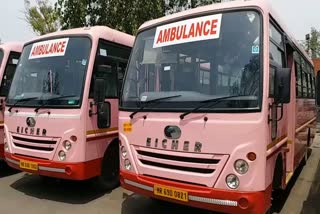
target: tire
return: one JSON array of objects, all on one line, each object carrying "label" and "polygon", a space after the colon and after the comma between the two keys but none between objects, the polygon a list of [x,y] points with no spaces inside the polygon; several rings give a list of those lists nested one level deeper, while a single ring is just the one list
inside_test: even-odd
[{"label": "tire", "polygon": [[274,211],[270,208],[266,213],[267,214],[277,214],[279,213]]},{"label": "tire", "polygon": [[285,198],[284,195],[285,195],[285,191],[281,189],[277,189],[272,192],[272,199],[271,201],[272,205],[270,209],[270,213],[275,214],[279,212],[280,212],[280,211],[283,206]]},{"label": "tire", "polygon": [[0,160],[0,169],[6,169],[7,167],[7,165],[5,161],[4,160]]},{"label": "tire", "polygon": [[302,160],[301,161],[300,166],[305,166],[307,164],[308,156],[308,148],[307,146],[306,151]]},{"label": "tire", "polygon": [[118,143],[112,143],[107,150],[103,158],[101,166],[101,175],[96,178],[96,182],[97,182],[99,188],[105,191],[114,189],[118,187],[120,183],[120,170],[119,151],[119,147]]},{"label": "tire", "polygon": [[310,136],[310,132],[311,132],[309,128],[308,135],[307,145],[304,157],[301,162],[301,166],[305,166],[306,165],[309,158],[312,152],[312,149],[310,148],[311,140],[312,140]]},{"label": "tire", "polygon": [[[285,191],[281,189],[281,181],[283,174],[283,167],[282,158],[280,157],[278,157],[276,163],[273,181],[272,185],[273,187],[271,199],[271,206],[269,210],[268,209],[267,214],[274,214],[278,213],[279,209],[282,205],[284,199],[284,195]],[[277,173],[282,172],[279,174]]]}]

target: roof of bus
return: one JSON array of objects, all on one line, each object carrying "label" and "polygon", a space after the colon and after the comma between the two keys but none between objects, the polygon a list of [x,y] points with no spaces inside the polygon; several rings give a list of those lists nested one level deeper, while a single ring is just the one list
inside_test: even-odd
[{"label": "roof of bus", "polygon": [[42,36],[37,37],[27,42],[27,43],[31,43],[40,40],[47,39],[47,38],[63,36],[68,35],[88,35],[92,37],[93,38],[99,38],[116,43],[124,45],[130,47],[132,47],[134,42],[135,37],[131,35],[115,30],[105,26],[94,26],[90,27],[76,28],[73,29],[65,30],[47,34]]},{"label": "roof of bus", "polygon": [[25,43],[19,42],[9,42],[1,44],[0,45],[0,49],[11,51],[19,52],[20,53],[22,52],[23,44]]},{"label": "roof of bus", "polygon": [[188,10],[177,13],[160,18],[152,20],[146,22],[140,26],[139,30],[142,30],[146,28],[166,22],[172,21],[179,18],[186,17],[199,14],[206,12],[213,11],[219,11],[229,9],[238,9],[246,7],[256,7],[261,8],[264,13],[269,13],[277,21],[279,25],[286,33],[290,38],[290,39],[301,52],[305,55],[311,64],[313,64],[311,59],[310,59],[305,51],[300,45],[288,31],[286,26],[283,23],[268,1],[264,0],[237,0],[233,1],[220,3],[217,3]]}]

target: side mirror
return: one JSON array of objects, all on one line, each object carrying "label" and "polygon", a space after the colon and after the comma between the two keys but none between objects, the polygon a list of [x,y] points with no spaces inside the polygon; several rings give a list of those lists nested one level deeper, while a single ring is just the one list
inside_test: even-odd
[{"label": "side mirror", "polygon": [[276,104],[285,104],[290,103],[291,87],[291,69],[287,68],[276,68],[275,72],[274,81],[274,99]]},{"label": "side mirror", "polygon": [[105,84],[105,80],[100,78],[96,78],[98,79],[95,79],[94,86],[94,100],[96,104],[99,103],[103,103],[105,99],[106,88]]},{"label": "side mirror", "polygon": [[97,108],[97,124],[99,129],[103,128],[107,128],[110,127],[111,113],[111,106],[109,102],[101,102],[103,103],[98,103]]}]

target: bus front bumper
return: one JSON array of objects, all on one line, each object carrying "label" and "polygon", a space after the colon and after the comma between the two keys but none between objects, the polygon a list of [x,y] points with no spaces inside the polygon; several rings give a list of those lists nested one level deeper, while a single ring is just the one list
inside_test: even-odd
[{"label": "bus front bumper", "polygon": [[[263,214],[269,209],[271,196],[272,186],[271,186],[264,191],[258,192],[244,192],[227,190],[223,190],[177,182],[146,176],[133,174],[123,170],[120,171],[120,178],[121,186],[130,191],[150,197],[162,200],[180,204],[218,212],[241,214],[248,214],[250,213],[255,214],[259,213]],[[171,188],[176,188],[176,189],[188,192],[188,200],[186,202],[165,197],[159,196],[154,194],[154,185],[158,185]]]},{"label": "bus front bumper", "polygon": [[[16,169],[34,174],[37,174],[50,177],[73,180],[86,180],[97,176],[100,174],[101,164],[102,159],[98,159],[86,162],[80,163],[76,163],[58,162],[28,157],[23,156],[15,155],[5,152],[5,160],[9,166]],[[34,165],[33,169],[29,169],[32,167],[21,167],[21,163],[25,163]]]}]

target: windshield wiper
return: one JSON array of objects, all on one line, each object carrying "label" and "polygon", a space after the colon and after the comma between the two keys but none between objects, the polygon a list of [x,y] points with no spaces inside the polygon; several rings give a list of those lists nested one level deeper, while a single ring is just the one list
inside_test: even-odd
[{"label": "windshield wiper", "polygon": [[241,97],[245,96],[243,95],[231,95],[233,96],[228,96],[216,98],[206,100],[199,102],[202,104],[197,107],[191,110],[180,115],[180,119],[183,120],[185,117],[186,116],[200,109],[201,108],[205,107],[208,103],[212,103],[213,104],[209,107],[211,107],[219,103],[220,101],[232,98]]},{"label": "windshield wiper", "polygon": [[60,96],[51,98],[44,100],[42,104],[36,108],[35,109],[34,111],[37,113],[38,113],[39,109],[43,108],[47,103],[49,101],[50,101],[63,98],[76,97],[76,95],[67,95],[63,96]]},{"label": "windshield wiper", "polygon": [[23,102],[30,101],[31,100],[38,99],[38,97],[30,97],[28,98],[20,99],[15,102],[8,110],[10,113],[12,109],[12,108],[16,107],[17,104]]},{"label": "windshield wiper", "polygon": [[[160,101],[173,98],[181,97],[183,95],[175,95],[173,96],[163,97],[151,100],[144,102],[143,102],[144,104],[157,103],[159,101]],[[137,110],[133,112],[128,116],[132,119],[134,115],[143,110],[146,106],[147,105],[144,105],[142,106]]]}]

